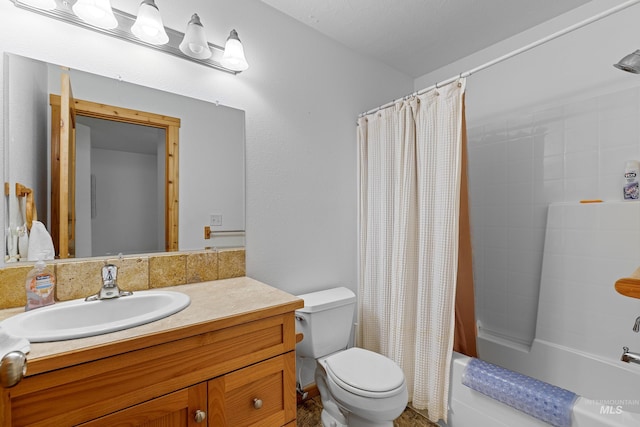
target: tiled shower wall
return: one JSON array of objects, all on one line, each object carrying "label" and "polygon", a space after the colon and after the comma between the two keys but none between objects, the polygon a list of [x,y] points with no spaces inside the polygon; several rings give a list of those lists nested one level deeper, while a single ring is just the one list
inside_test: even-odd
[{"label": "tiled shower wall", "polygon": [[480,123],[469,122],[469,170],[477,316],[481,333],[508,339],[517,344],[529,345],[534,338],[547,210],[548,203],[590,199],[621,200],[624,167],[627,160],[640,159],[640,89],[636,87],[602,94],[605,90],[598,88],[600,94],[583,95],[542,106],[534,106],[487,119]]}]

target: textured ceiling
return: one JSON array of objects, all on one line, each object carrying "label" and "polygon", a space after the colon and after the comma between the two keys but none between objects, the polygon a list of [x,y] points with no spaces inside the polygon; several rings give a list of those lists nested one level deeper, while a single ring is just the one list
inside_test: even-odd
[{"label": "textured ceiling", "polygon": [[265,3],[347,46],[354,50],[383,62],[413,77],[420,76],[457,60],[586,3],[591,0],[261,0]]}]

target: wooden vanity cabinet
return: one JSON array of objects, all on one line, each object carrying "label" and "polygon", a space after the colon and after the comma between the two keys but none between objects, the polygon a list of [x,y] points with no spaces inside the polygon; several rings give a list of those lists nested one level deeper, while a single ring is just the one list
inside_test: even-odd
[{"label": "wooden vanity cabinet", "polygon": [[[135,349],[101,358],[91,359],[109,349],[99,347],[87,350],[87,361],[58,369],[46,371],[28,376],[14,388],[4,390],[0,404],[4,426],[72,426],[95,427],[101,426],[192,427],[295,426],[296,408],[295,383],[295,329],[293,311],[219,329],[207,330],[206,325],[196,325],[201,331],[184,338],[172,339],[181,335],[179,330],[166,332],[166,342],[161,334],[120,342],[120,346]],[[75,360],[79,355],[68,356]]]}]

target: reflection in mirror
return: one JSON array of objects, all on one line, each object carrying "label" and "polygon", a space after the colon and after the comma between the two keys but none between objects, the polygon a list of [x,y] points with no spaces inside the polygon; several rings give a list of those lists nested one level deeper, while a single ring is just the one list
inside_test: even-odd
[{"label": "reflection in mirror", "polygon": [[[64,70],[70,74],[75,98],[102,104],[137,110],[180,119],[179,138],[179,167],[178,250],[189,250],[209,247],[244,246],[244,229],[245,202],[244,187],[244,111],[74,70]],[[5,231],[8,252],[6,259],[20,259],[19,250],[11,251],[11,243],[19,243],[16,230],[25,223],[24,202],[16,197],[12,187],[19,182],[33,189],[39,219],[50,230],[51,221],[50,142],[50,120],[49,94],[60,94],[61,67],[11,54],[5,54],[4,92],[5,96],[5,158],[4,179],[11,189],[5,203]],[[117,181],[110,184],[114,191],[124,186],[132,198],[145,199],[145,211],[123,213],[131,201],[113,202],[101,199],[100,183],[106,181],[88,168],[89,158],[106,157],[105,151],[117,151],[114,146],[105,146],[100,140],[127,146],[127,154],[114,154],[120,159],[148,155],[147,164],[151,170],[152,157],[156,155],[156,187],[161,187],[166,153],[160,153],[156,146],[156,154],[144,153],[127,141],[146,139],[146,134],[126,138],[119,129],[119,134],[98,135],[104,131],[94,122],[87,125],[86,117],[78,119],[79,134],[88,132],[96,142],[99,155],[81,148],[75,164],[84,165],[83,178],[76,178],[76,192],[82,192],[91,202],[83,204],[83,215],[76,218],[75,248],[77,257],[158,251],[163,249],[165,233],[159,191],[139,190]],[[143,217],[148,223],[163,224],[153,232],[135,225],[138,235],[123,231],[133,223],[134,217]],[[105,229],[111,236],[123,232],[125,240],[94,248],[96,241],[103,242]],[[106,216],[110,221],[98,236],[93,234],[93,223],[97,216]],[[202,229],[211,225],[212,239],[206,240]],[[91,175],[95,175],[95,194],[91,196]],[[150,172],[147,176],[131,178],[137,184],[149,178]],[[112,160],[113,167],[121,166],[122,160]],[[91,218],[92,202],[95,216]],[[104,210],[106,205],[115,211]]]},{"label": "reflection in mirror", "polygon": [[[62,96],[50,95],[51,115],[51,166],[51,233],[56,251],[60,258],[112,253],[109,248],[121,248],[128,253],[142,253],[160,250],[174,251],[178,249],[178,199],[179,119],[136,110],[127,109],[73,98],[68,73],[62,75]],[[100,136],[101,131],[110,130],[136,132],[130,135],[112,134]],[[146,151],[155,153],[155,157],[141,156],[139,146],[151,145]],[[162,139],[149,142],[138,139],[145,135],[162,135]],[[99,157],[90,157],[93,144],[102,148]],[[82,178],[92,181],[89,193],[81,182]],[[101,201],[99,214],[96,200],[99,195]],[[83,235],[77,235],[78,227],[82,227]],[[158,244],[154,242],[153,236],[159,236]],[[81,124],[94,124],[94,129]],[[87,215],[87,210],[91,209],[90,221]],[[97,171],[101,172],[98,186]],[[164,222],[157,222],[158,217],[164,218]]]},{"label": "reflection in mirror", "polygon": [[[94,254],[125,253],[147,253],[165,250],[165,237],[163,225],[165,221],[165,186],[159,183],[164,184],[165,129],[78,115],[76,127],[76,180],[75,257],[89,257]],[[116,191],[124,187],[128,191]],[[155,205],[155,210],[146,208]]]}]

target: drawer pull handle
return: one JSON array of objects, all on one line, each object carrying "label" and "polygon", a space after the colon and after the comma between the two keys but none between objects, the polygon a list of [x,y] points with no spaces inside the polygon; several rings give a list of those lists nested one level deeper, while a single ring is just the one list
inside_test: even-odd
[{"label": "drawer pull handle", "polygon": [[255,409],[261,409],[263,405],[263,401],[261,399],[255,398],[253,400],[253,405]]},{"label": "drawer pull handle", "polygon": [[195,422],[198,423],[199,423],[203,422],[206,418],[206,412],[201,410],[197,410],[195,413]]}]

